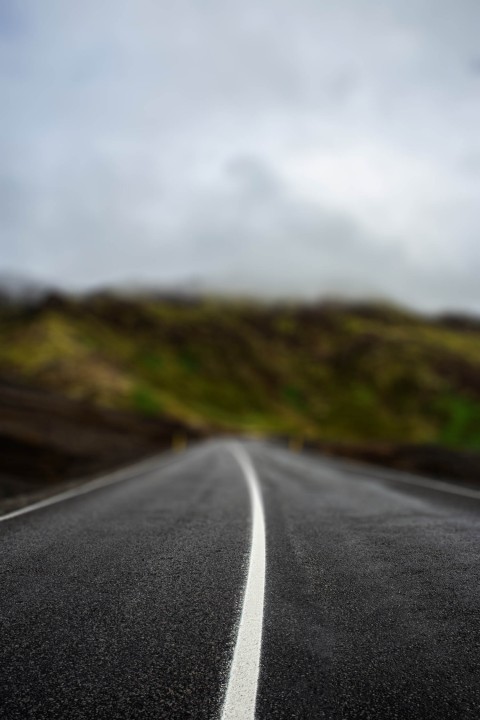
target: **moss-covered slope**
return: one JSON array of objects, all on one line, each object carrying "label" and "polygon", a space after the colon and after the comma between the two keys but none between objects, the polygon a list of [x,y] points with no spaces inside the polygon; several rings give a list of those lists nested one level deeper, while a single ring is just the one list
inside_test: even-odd
[{"label": "moss-covered slope", "polygon": [[166,415],[200,427],[353,442],[378,441],[409,443],[439,443],[455,447],[480,448],[480,324],[423,318],[394,308],[369,305],[357,306],[326,304],[313,307],[289,306],[268,307],[242,302],[137,298],[124,299],[103,294],[75,300],[52,296],[26,307],[4,304],[0,311],[0,374],[51,389],[73,399],[82,399],[103,407],[137,411],[152,416]]}]

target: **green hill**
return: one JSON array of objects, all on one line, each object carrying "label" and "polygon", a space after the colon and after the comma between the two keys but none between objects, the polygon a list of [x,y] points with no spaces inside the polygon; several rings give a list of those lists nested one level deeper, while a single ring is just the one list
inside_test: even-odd
[{"label": "green hill", "polygon": [[314,306],[269,306],[214,299],[125,298],[99,294],[76,300],[54,295],[30,303],[12,304],[5,300],[0,305],[0,374],[103,407],[134,411],[153,417],[168,416],[199,428],[297,437],[312,440],[355,442],[436,443],[456,448],[480,448],[480,323],[458,319],[428,319],[396,308],[371,304],[353,306],[331,303]]}]

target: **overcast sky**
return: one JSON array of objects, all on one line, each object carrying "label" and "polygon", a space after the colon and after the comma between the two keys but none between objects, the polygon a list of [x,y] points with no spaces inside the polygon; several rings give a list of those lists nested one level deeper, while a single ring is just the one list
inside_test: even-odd
[{"label": "overcast sky", "polygon": [[185,283],[216,290],[313,298],[332,293],[353,296],[381,296],[426,309],[459,308],[480,312],[480,0],[81,0],[0,0],[0,269],[76,289],[127,281],[167,284]]}]

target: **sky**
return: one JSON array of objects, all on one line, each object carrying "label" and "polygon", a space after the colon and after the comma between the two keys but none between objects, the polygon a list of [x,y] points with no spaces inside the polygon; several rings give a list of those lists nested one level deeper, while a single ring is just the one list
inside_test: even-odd
[{"label": "sky", "polygon": [[209,291],[311,299],[332,295],[354,298],[385,298],[427,311],[450,309],[480,312],[480,2],[469,0],[161,0],[0,0],[0,271],[75,290],[122,283],[196,288]]}]

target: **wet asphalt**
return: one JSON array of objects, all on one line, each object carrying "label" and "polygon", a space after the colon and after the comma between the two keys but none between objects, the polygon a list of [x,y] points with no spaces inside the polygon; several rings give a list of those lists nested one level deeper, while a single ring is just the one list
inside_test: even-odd
[{"label": "wet asphalt", "polygon": [[[212,442],[168,458],[124,481],[0,523],[0,718],[7,720],[138,718],[219,718],[235,639],[249,557],[250,511],[246,482],[226,443]],[[262,490],[267,532],[267,554],[263,638],[256,717],[317,719],[480,718],[480,501],[404,484],[391,473],[384,476],[261,443],[244,445],[255,466]]]}]

